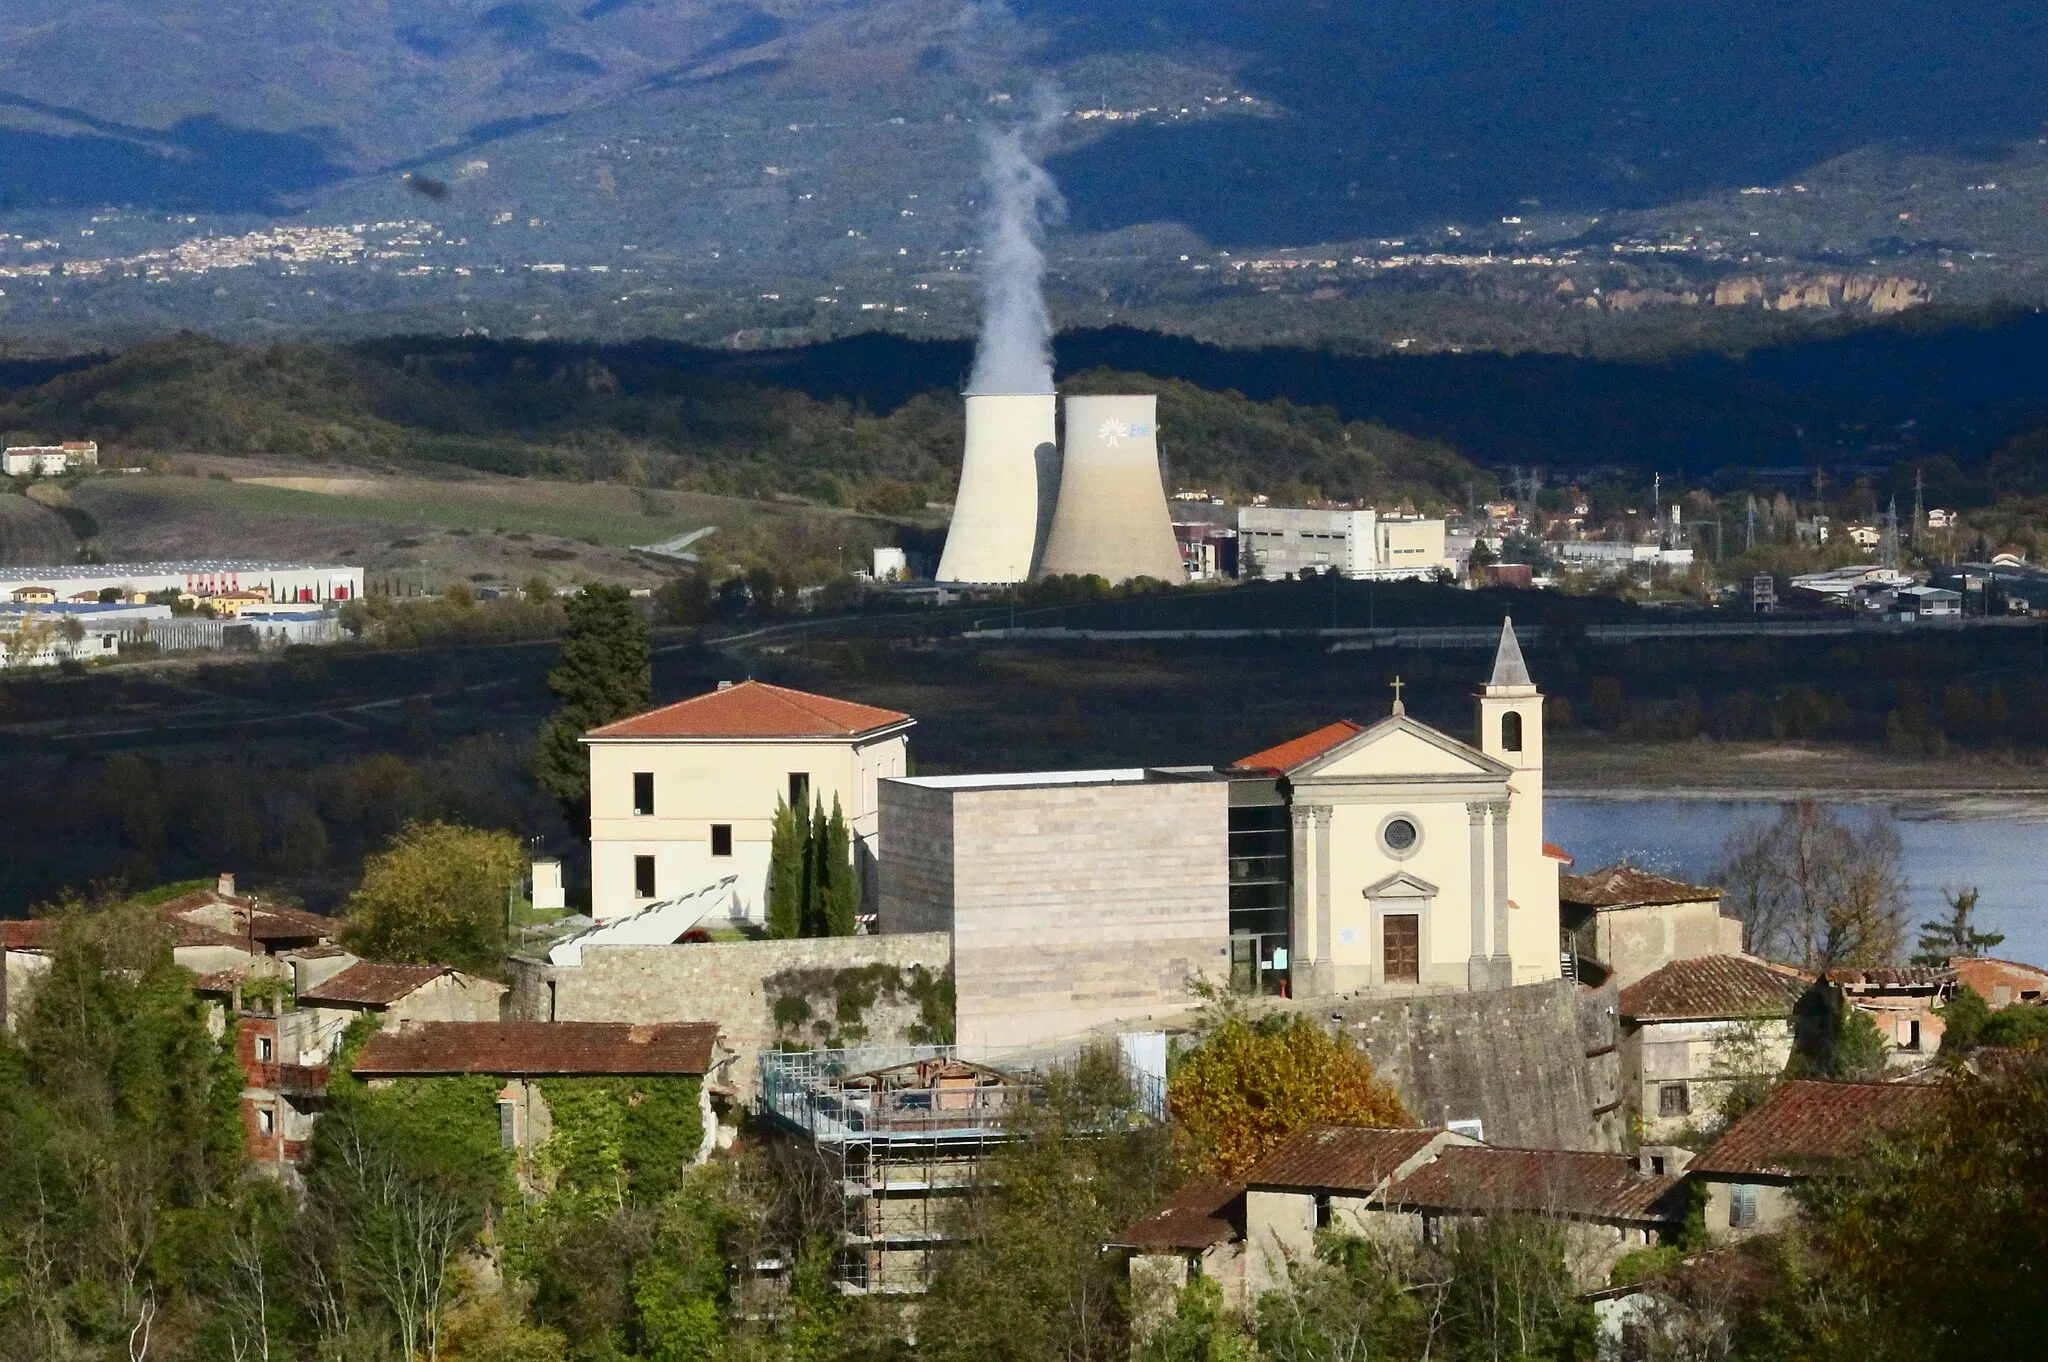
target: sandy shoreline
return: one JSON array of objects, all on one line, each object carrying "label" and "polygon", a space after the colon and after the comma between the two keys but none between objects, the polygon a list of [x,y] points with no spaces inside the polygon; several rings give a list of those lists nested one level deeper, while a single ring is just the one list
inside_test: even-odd
[{"label": "sandy shoreline", "polygon": [[1945,758],[1899,757],[1872,750],[1785,744],[1566,744],[1553,745],[1546,764],[1547,787],[1554,796],[1606,800],[1680,799],[1720,802],[1811,798],[1830,802],[1885,805],[1904,818],[2048,822],[2048,769],[2038,759],[1997,761],[1972,754]]}]

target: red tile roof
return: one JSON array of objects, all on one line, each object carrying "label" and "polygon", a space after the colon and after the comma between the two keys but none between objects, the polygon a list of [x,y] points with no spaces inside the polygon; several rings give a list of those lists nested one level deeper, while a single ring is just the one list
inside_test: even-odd
[{"label": "red tile roof", "polygon": [[1567,852],[1555,843],[1543,842],[1542,849],[1544,856],[1568,865],[1573,864],[1575,859]]},{"label": "red tile roof", "polygon": [[57,924],[55,919],[0,920],[0,949],[23,951],[40,951],[49,949],[54,942]]},{"label": "red tile roof", "polygon": [[1239,759],[1231,766],[1234,770],[1287,772],[1331,750],[1365,730],[1367,726],[1345,719],[1325,726],[1307,734]]},{"label": "red tile roof", "polygon": [[[339,933],[340,923],[332,918],[281,905],[264,904],[245,896],[226,896],[209,887],[163,902],[158,910],[168,921],[191,922],[226,935],[242,938],[252,936],[259,942],[308,939],[331,940]],[[207,922],[200,915],[210,909],[221,910],[213,915],[227,918],[231,926]],[[249,914],[254,913],[253,926]]]},{"label": "red tile roof", "polygon": [[1683,1218],[1683,1200],[1675,1195],[1678,1178],[1640,1174],[1634,1159],[1624,1154],[1451,1145],[1443,1149],[1434,1160],[1392,1184],[1385,1193],[1387,1206],[1484,1212],[1521,1212],[1614,1220],[1675,1222]]},{"label": "red tile roof", "polygon": [[913,721],[908,715],[895,711],[748,680],[591,730],[586,739],[634,739],[834,738],[854,737]]},{"label": "red tile roof", "polygon": [[1621,1015],[1640,1021],[1716,1020],[1788,1017],[1799,997],[1810,987],[1814,979],[1802,972],[1745,955],[1714,955],[1673,961],[1621,990],[1619,1002]]},{"label": "red tile roof", "polygon": [[1847,1083],[1795,1080],[1783,1083],[1758,1106],[1735,1123],[1707,1151],[1688,1166],[1687,1173],[1752,1174],[1792,1177],[1816,1171],[1830,1162],[1855,1156],[1872,1137],[1903,1125],[1931,1107],[1940,1091],[1926,1084]]},{"label": "red tile roof", "polygon": [[1241,1186],[1200,1175],[1109,1240],[1113,1246],[1142,1250],[1200,1250],[1232,1241],[1242,1233]]},{"label": "red tile roof", "polygon": [[334,1004],[383,1007],[398,1001],[442,975],[455,973],[451,967],[440,965],[412,965],[359,961],[317,985],[298,994],[301,1005]]},{"label": "red tile roof", "polygon": [[1435,1129],[1316,1126],[1297,1132],[1253,1166],[1245,1176],[1246,1186],[1308,1188],[1370,1192],[1395,1174],[1401,1166],[1426,1150],[1444,1132]]},{"label": "red tile roof", "polygon": [[669,1023],[642,1025],[599,1022],[434,1022],[379,1033],[364,1046],[352,1070],[360,1078],[473,1074],[513,1077],[560,1075],[702,1075],[710,1069],[718,1028],[715,1023]]},{"label": "red tile roof", "polygon": [[1836,969],[1827,972],[1827,979],[1849,991],[1888,990],[1933,990],[1954,981],[1956,975],[1946,967],[1915,966],[1881,966],[1862,969]]},{"label": "red tile roof", "polygon": [[[53,949],[61,923],[59,919],[24,919],[0,923],[0,948],[27,951],[47,951]],[[247,945],[241,938],[225,934],[200,924],[177,918],[170,918],[165,921],[174,948],[217,946],[245,950]]]},{"label": "red tile roof", "polygon": [[1685,883],[1622,863],[1580,876],[1560,876],[1560,902],[1589,907],[1632,907],[1720,900],[1723,892],[1718,888]]}]

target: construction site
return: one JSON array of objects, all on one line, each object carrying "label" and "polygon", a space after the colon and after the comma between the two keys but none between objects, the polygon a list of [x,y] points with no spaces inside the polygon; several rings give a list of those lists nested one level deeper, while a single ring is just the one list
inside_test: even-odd
[{"label": "construction site", "polygon": [[[950,1046],[764,1053],[760,1111],[781,1131],[814,1147],[842,1192],[841,1246],[833,1268],[835,1287],[844,1294],[911,1294],[925,1290],[940,1254],[957,1234],[955,1212],[966,1192],[989,1181],[995,1155],[1016,1135],[1018,1117],[1045,1097],[1049,1074],[1082,1059],[1082,1050],[965,1057]],[[1165,1120],[1164,1036],[1126,1036],[1104,1048],[1130,1084],[1130,1102],[1122,1120]]]}]

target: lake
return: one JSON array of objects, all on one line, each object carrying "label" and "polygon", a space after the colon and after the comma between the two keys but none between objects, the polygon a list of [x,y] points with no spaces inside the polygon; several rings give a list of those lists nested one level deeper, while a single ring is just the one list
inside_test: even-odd
[{"label": "lake", "polygon": [[[1907,902],[1915,930],[1908,932],[1908,949],[1917,937],[1917,924],[1943,910],[1942,889],[1975,886],[1980,890],[1979,929],[2005,933],[2006,939],[1991,955],[2048,965],[2048,822],[2029,821],[2029,817],[2048,818],[2048,808],[1983,816],[1955,816],[1952,810],[1902,799],[1895,803],[1840,803],[1827,806],[1842,820],[1890,819],[1901,837]],[[1550,794],[1547,799],[1545,838],[1575,856],[1574,872],[1585,873],[1626,857],[1632,864],[1685,879],[1709,883],[1729,832],[1752,820],[1776,818],[1781,802],[1662,798],[1594,797]]]}]

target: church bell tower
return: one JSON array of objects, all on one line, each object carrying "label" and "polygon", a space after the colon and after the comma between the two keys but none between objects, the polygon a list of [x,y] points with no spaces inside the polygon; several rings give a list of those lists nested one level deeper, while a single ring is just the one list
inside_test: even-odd
[{"label": "church bell tower", "polygon": [[1544,841],[1543,698],[1530,676],[1510,619],[1504,620],[1491,676],[1477,697],[1480,748],[1486,755],[1512,768],[1504,837],[1496,830],[1492,855],[1506,861],[1507,912],[1496,912],[1490,969],[1496,984],[1524,983],[1558,976],[1558,866],[1547,856]]}]

